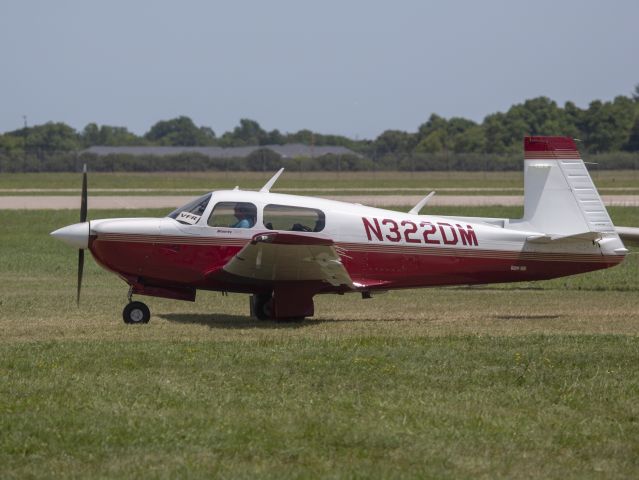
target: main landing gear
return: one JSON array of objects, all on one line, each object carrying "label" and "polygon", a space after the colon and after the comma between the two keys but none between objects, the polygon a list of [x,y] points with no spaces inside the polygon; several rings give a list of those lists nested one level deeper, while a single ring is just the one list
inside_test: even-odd
[{"label": "main landing gear", "polygon": [[262,293],[251,296],[250,301],[250,305],[251,315],[262,321],[272,320],[273,316],[273,302],[271,293],[265,294]]},{"label": "main landing gear", "polygon": [[291,296],[287,297],[283,295],[278,296],[277,292],[252,294],[250,297],[250,310],[251,316],[263,321],[292,322],[298,322],[303,321],[305,317],[313,315],[314,311],[312,296],[299,296],[295,297]]},{"label": "main landing gear", "polygon": [[150,318],[150,311],[147,305],[142,302],[136,301],[132,301],[132,289],[130,289],[128,297],[129,303],[125,307],[123,311],[123,319],[125,324],[145,324],[149,322]]}]

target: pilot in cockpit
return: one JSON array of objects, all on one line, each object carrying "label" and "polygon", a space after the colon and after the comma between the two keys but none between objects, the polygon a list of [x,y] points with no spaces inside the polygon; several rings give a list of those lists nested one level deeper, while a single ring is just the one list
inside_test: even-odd
[{"label": "pilot in cockpit", "polygon": [[234,216],[239,221],[229,226],[232,228],[250,228],[255,224],[255,219],[252,212],[247,207],[240,204],[236,204],[234,210]]}]

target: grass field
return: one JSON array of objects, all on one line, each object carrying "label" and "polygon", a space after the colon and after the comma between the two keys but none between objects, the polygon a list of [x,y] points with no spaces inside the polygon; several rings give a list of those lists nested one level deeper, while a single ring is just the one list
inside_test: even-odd
[{"label": "grass field", "polygon": [[[366,193],[370,194],[401,192],[418,194],[434,188],[440,195],[451,194],[474,194],[472,189],[483,189],[474,193],[487,195],[512,194],[523,194],[523,172],[315,172],[285,172],[272,191],[320,194],[325,193],[356,194]],[[176,190],[193,195],[214,189],[232,188],[238,185],[244,189],[259,189],[269,179],[273,172],[208,172],[186,173],[181,172],[121,173],[89,173],[89,187],[92,195],[109,194],[113,192],[101,192],[100,189],[135,189],[126,194],[174,194]],[[79,191],[81,181],[78,173],[0,174],[0,195],[33,194],[33,189],[37,189],[39,194],[68,194]],[[599,171],[595,168],[590,171],[601,194],[639,194],[639,170],[621,171]]]},{"label": "grass field", "polygon": [[[245,296],[202,292],[195,303],[148,298],[153,317],[149,325],[125,326],[120,316],[127,297],[124,283],[87,261],[82,306],[77,310],[74,300],[76,252],[47,236],[52,229],[77,221],[77,211],[0,211],[0,478],[88,477],[357,478],[636,478],[639,474],[639,259],[634,250],[621,267],[547,282],[464,288],[446,288],[393,292],[364,301],[353,295],[318,297],[315,318],[296,324],[259,323],[246,317],[248,302]],[[431,213],[517,217],[519,208],[434,209]],[[636,209],[615,208],[610,211],[617,224],[639,226]],[[97,217],[161,215],[167,212],[99,211]]]}]

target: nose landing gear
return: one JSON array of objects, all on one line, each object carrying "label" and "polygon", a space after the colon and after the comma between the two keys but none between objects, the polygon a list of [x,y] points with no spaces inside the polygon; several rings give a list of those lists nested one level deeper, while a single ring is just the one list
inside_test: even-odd
[{"label": "nose landing gear", "polygon": [[142,302],[135,301],[130,303],[126,305],[123,311],[123,319],[126,324],[144,324],[149,322],[150,318],[150,311],[147,305]]},{"label": "nose landing gear", "polygon": [[147,305],[142,302],[136,301],[132,301],[132,287],[129,291],[128,297],[129,303],[125,307],[123,311],[123,319],[125,324],[145,324],[149,322],[150,318],[150,311]]}]

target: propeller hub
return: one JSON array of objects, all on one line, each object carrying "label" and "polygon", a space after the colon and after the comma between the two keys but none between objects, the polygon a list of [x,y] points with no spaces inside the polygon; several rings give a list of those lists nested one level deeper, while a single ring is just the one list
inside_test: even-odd
[{"label": "propeller hub", "polygon": [[88,246],[90,230],[89,222],[82,222],[61,228],[50,233],[50,235],[62,241],[73,248],[82,249],[86,249]]}]

